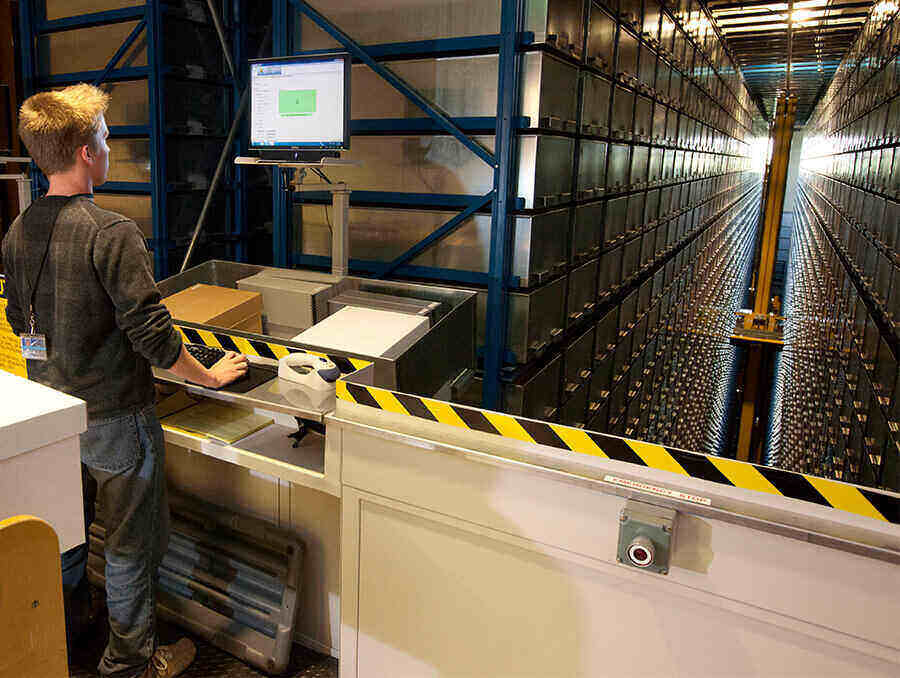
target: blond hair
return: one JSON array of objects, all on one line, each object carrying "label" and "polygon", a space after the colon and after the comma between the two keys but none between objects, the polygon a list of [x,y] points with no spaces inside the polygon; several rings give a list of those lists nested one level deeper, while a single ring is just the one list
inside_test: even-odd
[{"label": "blond hair", "polygon": [[79,84],[59,90],[43,92],[33,95],[24,102],[19,112],[19,133],[34,161],[45,174],[49,175],[68,170],[74,164],[77,151],[86,144],[94,150],[101,117],[108,107],[109,95],[96,87],[86,84]]}]

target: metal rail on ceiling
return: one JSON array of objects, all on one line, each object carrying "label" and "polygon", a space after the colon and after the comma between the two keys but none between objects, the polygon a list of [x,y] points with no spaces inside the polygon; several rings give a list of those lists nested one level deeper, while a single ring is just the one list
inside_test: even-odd
[{"label": "metal rail on ceiling", "polygon": [[[754,94],[764,100],[767,109],[771,109],[774,95],[785,88],[798,95],[798,122],[803,122],[810,113],[867,19],[873,2],[860,0],[835,0],[771,2],[758,1],[740,2],[710,0],[706,5],[716,25],[721,31],[745,73],[747,82]],[[815,61],[815,68],[793,66],[795,62]],[[772,69],[753,68],[768,64]]]}]

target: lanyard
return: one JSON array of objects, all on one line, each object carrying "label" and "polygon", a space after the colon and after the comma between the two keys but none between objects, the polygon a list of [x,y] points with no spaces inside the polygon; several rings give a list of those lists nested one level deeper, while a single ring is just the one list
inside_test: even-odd
[{"label": "lanyard", "polygon": [[[52,215],[53,219],[35,279],[31,287],[31,292],[28,296],[29,300],[29,316],[30,334],[34,335],[36,332],[36,319],[34,307],[38,285],[48,256],[53,235],[57,221],[62,210],[74,199],[83,196],[80,193],[79,195],[69,196],[66,201],[59,204],[58,208],[54,205],[51,209],[56,208]],[[29,211],[40,203],[36,202],[29,207]],[[23,272],[27,283],[27,270]]]}]

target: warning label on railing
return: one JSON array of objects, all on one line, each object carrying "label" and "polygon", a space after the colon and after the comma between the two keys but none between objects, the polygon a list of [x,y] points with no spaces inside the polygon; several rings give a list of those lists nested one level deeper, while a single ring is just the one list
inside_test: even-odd
[{"label": "warning label on railing", "polygon": [[707,506],[711,506],[711,499],[704,497],[686,493],[638,481],[616,477],[611,475],[604,475],[604,481],[620,486],[670,498],[686,501]]}]

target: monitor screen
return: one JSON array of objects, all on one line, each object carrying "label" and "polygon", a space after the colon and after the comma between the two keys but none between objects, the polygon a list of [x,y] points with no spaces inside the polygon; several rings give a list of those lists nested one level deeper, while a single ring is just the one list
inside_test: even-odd
[{"label": "monitor screen", "polygon": [[349,87],[350,57],[345,53],[258,60],[251,61],[251,120],[250,147],[257,149],[345,149],[349,147]]}]

